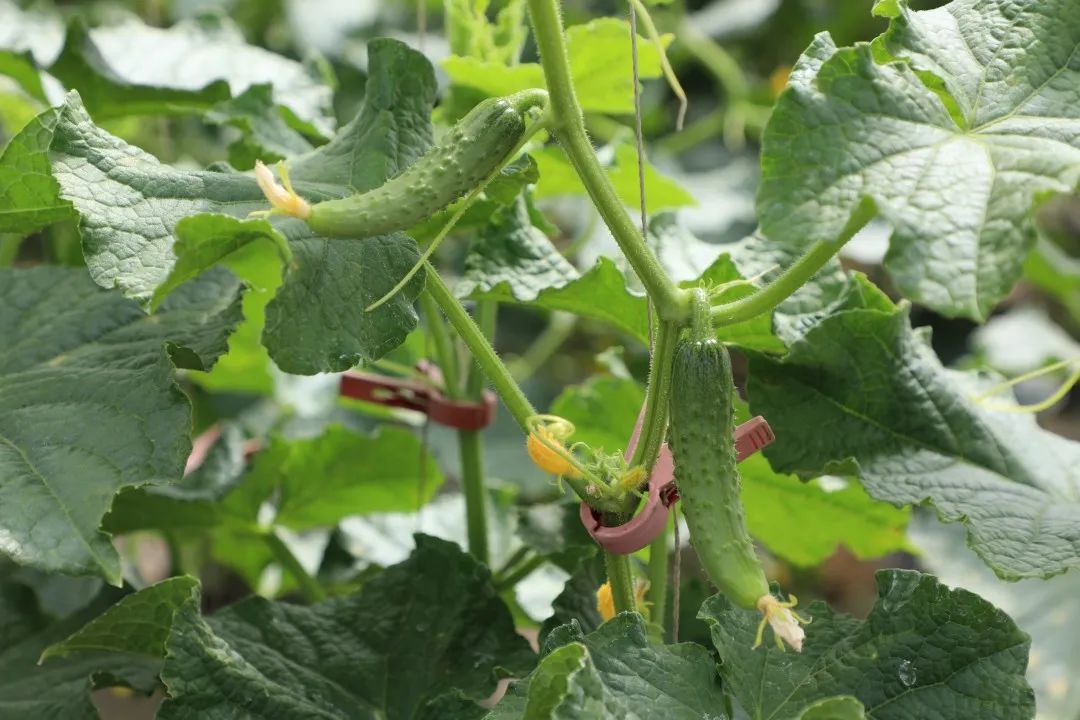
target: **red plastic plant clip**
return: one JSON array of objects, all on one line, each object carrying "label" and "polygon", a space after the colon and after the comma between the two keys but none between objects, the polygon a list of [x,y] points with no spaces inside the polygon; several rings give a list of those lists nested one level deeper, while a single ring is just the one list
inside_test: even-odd
[{"label": "red plastic plant clip", "polygon": [[[496,406],[496,396],[490,391],[485,390],[481,402],[452,400],[430,384],[405,378],[391,377],[354,371],[342,374],[339,391],[342,396],[386,406],[412,410],[424,413],[434,422],[451,428],[467,430],[480,430],[493,422]],[[417,368],[433,379],[438,377],[438,368],[423,361]]]},{"label": "red plastic plant clip", "polygon": [[[607,551],[616,554],[630,554],[650,544],[665,528],[670,512],[670,505],[679,499],[674,480],[674,460],[666,442],[662,446],[648,483],[648,494],[643,508],[627,523],[613,527],[603,526],[601,515],[583,501],[580,505],[580,519],[591,537]],[[742,461],[774,441],[775,436],[764,417],[758,416],[736,427],[734,438],[738,462]],[[629,460],[638,441],[642,419],[640,414],[625,457]]]}]

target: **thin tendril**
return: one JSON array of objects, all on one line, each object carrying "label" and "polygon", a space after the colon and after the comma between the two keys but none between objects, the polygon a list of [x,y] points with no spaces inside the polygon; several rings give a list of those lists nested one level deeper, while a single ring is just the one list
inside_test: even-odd
[{"label": "thin tendril", "polygon": [[[1080,381],[1080,367],[1078,367],[1054,393],[1042,401],[1028,405],[1018,405],[992,402],[987,399],[985,395],[976,399],[977,404],[992,411],[1011,413],[1039,413],[1052,407],[1064,398]],[[1043,372],[1028,373],[1029,376],[1037,377],[1047,373]],[[1077,362],[1076,358],[1069,362]],[[1018,378],[1013,381],[1023,381]],[[1017,383],[1010,381],[1013,385]]]},{"label": "thin tendril", "polygon": [[671,90],[679,101],[679,108],[676,121],[676,132],[682,131],[688,106],[687,96],[671,65],[659,33],[656,28],[646,6],[639,0],[629,0],[631,11],[631,33],[636,32],[636,20],[635,11],[640,14],[643,25],[650,40],[657,52],[663,73]]},{"label": "thin tendril", "polygon": [[1032,380],[1068,367],[1076,363],[1080,362],[1080,358],[1072,358],[1054,363],[1016,377],[992,387],[974,398],[978,402],[998,394],[1010,388],[1027,381]]}]

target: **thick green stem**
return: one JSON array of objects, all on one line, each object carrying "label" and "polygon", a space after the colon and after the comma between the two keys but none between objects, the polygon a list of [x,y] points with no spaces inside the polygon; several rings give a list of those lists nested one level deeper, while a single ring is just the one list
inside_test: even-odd
[{"label": "thick green stem", "polygon": [[[484,564],[489,564],[489,557],[486,509],[487,500],[483,459],[483,440],[480,432],[472,430],[459,430],[458,435],[461,460],[462,483],[465,497],[468,545],[470,553]],[[493,344],[497,317],[497,303],[493,301],[481,301],[476,308],[477,324],[489,345]],[[481,399],[484,388],[484,377],[478,365],[473,364],[467,377],[465,397],[475,400]]]},{"label": "thick green stem", "polygon": [[877,211],[873,201],[864,198],[836,240],[827,242],[817,241],[800,258],[766,286],[752,295],[736,301],[713,307],[711,313],[713,324],[723,326],[748,320],[771,311],[805,284],[824,267],[827,262],[861,229],[873,218]]},{"label": "thick green stem", "polygon": [[634,595],[633,580],[628,556],[616,554],[604,551],[606,569],[616,613],[637,611]]},{"label": "thick green stem", "polygon": [[465,501],[468,547],[470,553],[478,560],[486,565],[489,561],[489,556],[486,517],[486,493],[484,481],[483,454],[483,446],[480,432],[472,430],[459,430],[458,435],[462,481]]},{"label": "thick green stem", "polygon": [[802,257],[762,289],[742,299],[713,307],[711,313],[714,325],[729,325],[748,320],[771,311],[811,279],[842,247],[843,242],[817,242]]},{"label": "thick green stem", "polygon": [[305,570],[297,558],[271,527],[261,534],[274,557],[283,568],[287,572],[296,580],[302,593],[309,602],[315,603],[326,599],[327,595],[320,583]]},{"label": "thick green stem", "polygon": [[492,384],[508,410],[525,433],[529,433],[528,420],[538,413],[528,400],[473,319],[453,294],[434,268],[428,264],[425,268],[427,276],[427,289],[468,349],[484,374]]},{"label": "thick green stem", "polygon": [[650,361],[649,383],[646,394],[646,411],[637,445],[630,461],[630,466],[643,465],[650,472],[663,443],[666,431],[668,407],[671,385],[671,368],[676,344],[681,327],[676,323],[665,322],[660,324],[654,340],[654,345]]},{"label": "thick green stem", "polygon": [[679,321],[687,315],[686,294],[674,284],[665,272],[623,206],[599,162],[586,132],[581,108],[576,97],[563,35],[563,28],[557,0],[529,0],[530,14],[548,88],[553,129],[597,209],[654,303],[661,319],[667,321]]},{"label": "thick green stem", "polygon": [[660,628],[662,638],[666,627],[666,609],[668,586],[668,570],[669,562],[668,539],[672,523],[669,519],[662,533],[651,542],[648,567],[649,587],[646,596],[646,601],[649,606],[650,618],[651,622]]}]

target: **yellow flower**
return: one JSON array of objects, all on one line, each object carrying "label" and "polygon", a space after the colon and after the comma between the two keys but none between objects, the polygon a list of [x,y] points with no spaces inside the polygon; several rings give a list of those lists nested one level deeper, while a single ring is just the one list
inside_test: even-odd
[{"label": "yellow flower", "polygon": [[604,621],[612,619],[615,615],[615,609],[611,586],[609,582],[606,582],[599,587],[596,594],[597,609]]},{"label": "yellow flower", "polygon": [[797,605],[797,599],[793,594],[788,601],[781,601],[771,595],[764,595],[757,601],[757,607],[763,616],[758,628],[754,648],[762,644],[765,625],[768,624],[773,630],[775,639],[778,647],[783,651],[785,642],[797,652],[801,652],[805,637],[805,633],[801,626],[811,621],[800,616],[791,609]]},{"label": "yellow flower", "polygon": [[274,209],[284,214],[302,219],[306,219],[310,214],[310,206],[305,200],[296,194],[292,187],[284,163],[279,164],[279,171],[284,186],[278,185],[271,170],[264,164],[257,160],[254,170],[257,183],[263,193]]}]

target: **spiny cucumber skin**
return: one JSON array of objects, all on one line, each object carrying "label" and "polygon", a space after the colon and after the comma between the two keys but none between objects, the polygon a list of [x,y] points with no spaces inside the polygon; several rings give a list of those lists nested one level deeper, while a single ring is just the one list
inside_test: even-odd
[{"label": "spiny cucumber skin", "polygon": [[755,609],[759,598],[769,593],[768,583],[746,529],[740,497],[740,484],[734,440],[734,388],[729,354],[723,345],[714,339],[702,340],[683,339],[676,349],[672,372],[669,440],[675,463],[675,476],[683,510],[690,531],[692,544],[710,580],[735,604],[746,609]]},{"label": "spiny cucumber skin", "polygon": [[449,131],[440,145],[431,149],[404,171],[377,188],[351,197],[314,204],[307,220],[309,226],[317,234],[330,237],[369,237],[406,229],[436,214],[480,185],[514,150],[526,130],[525,114],[505,98],[489,98],[478,105]]}]

